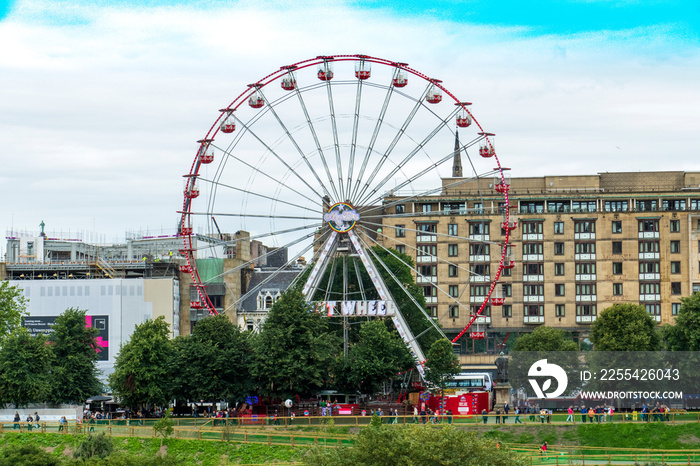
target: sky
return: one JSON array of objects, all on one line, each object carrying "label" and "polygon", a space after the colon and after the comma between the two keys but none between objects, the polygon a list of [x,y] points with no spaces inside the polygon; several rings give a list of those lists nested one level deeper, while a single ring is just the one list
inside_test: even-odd
[{"label": "sky", "polygon": [[74,233],[92,241],[121,241],[127,231],[154,234],[174,234],[182,201],[183,175],[189,171],[197,145],[219,114],[246,86],[284,65],[320,55],[361,53],[406,63],[425,74],[441,79],[449,90],[471,102],[480,122],[497,135],[499,159],[518,177],[560,174],[593,174],[607,171],[700,170],[700,3],[696,0],[422,1],[157,1],[0,1],[0,182],[4,188],[0,203],[0,230],[36,232],[44,220],[47,232]]}]

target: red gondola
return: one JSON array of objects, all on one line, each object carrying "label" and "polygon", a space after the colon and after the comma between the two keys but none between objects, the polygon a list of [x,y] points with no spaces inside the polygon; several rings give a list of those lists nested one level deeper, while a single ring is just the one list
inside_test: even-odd
[{"label": "red gondola", "polygon": [[263,98],[260,94],[260,93],[256,91],[251,95],[249,99],[249,103],[250,107],[255,108],[261,108],[264,104],[265,103]]},{"label": "red gondola", "polygon": [[294,73],[290,72],[289,74],[284,77],[281,81],[281,88],[287,91],[291,91],[294,90],[297,86],[296,75],[295,77]]},{"label": "red gondola", "polygon": [[334,76],[334,75],[331,63],[327,62],[323,62],[323,63],[319,65],[317,75],[320,80],[325,81],[330,81]]},{"label": "red gondola", "polygon": [[428,92],[427,96],[426,97],[426,101],[432,104],[434,104],[438,103],[442,101],[442,94],[441,90],[437,87],[433,85]]},{"label": "red gondola", "polygon": [[357,79],[364,80],[369,79],[371,75],[371,65],[367,62],[362,60],[355,63],[355,75]]}]

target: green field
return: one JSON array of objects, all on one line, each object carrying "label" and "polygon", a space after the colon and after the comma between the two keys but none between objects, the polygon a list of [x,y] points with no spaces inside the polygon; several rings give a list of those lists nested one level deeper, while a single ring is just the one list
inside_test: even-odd
[{"label": "green field", "polygon": [[[673,425],[664,423],[636,424],[568,425],[491,425],[465,426],[464,429],[476,431],[485,438],[495,440],[531,458],[531,464],[581,464],[583,457],[586,464],[634,464],[634,460],[674,464],[700,464],[700,425],[693,423]],[[243,432],[239,431],[227,437],[230,441],[221,441],[221,434],[210,432],[199,439],[165,439],[165,446],[161,448],[159,439],[113,437],[115,455],[132,460],[115,464],[176,464],[199,464],[203,465],[283,463],[292,464],[303,461],[310,445],[332,446],[353,444],[354,434],[342,434],[347,428],[326,430],[308,427],[291,429],[251,429],[247,434],[247,444],[241,443]],[[7,432],[0,436],[0,450],[15,449],[22,445],[36,445],[57,458],[68,459],[84,436],[76,434],[36,433],[19,433]],[[539,455],[538,448],[546,440],[550,450],[546,457]],[[165,463],[152,463],[153,459],[164,454],[172,461]],[[288,445],[293,436],[296,440],[295,446]],[[441,428],[429,425],[425,428]]]}]

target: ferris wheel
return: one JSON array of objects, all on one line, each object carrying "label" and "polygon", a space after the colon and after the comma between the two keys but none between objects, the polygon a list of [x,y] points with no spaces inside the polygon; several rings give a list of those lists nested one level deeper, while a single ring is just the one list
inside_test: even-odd
[{"label": "ferris wheel", "polygon": [[[267,283],[289,270],[298,270],[306,299],[329,316],[384,316],[391,318],[416,360],[420,372],[425,358],[384,279],[394,276],[376,250],[400,260],[393,249],[401,240],[388,232],[396,218],[409,216],[396,208],[397,204],[439,196],[450,189],[474,182],[490,196],[502,195],[504,240],[490,245],[501,255],[497,268],[481,280],[488,290],[478,310],[472,314],[468,324],[453,341],[457,341],[478,318],[486,306],[503,304],[498,281],[503,269],[514,265],[509,256],[510,231],[515,227],[508,210],[509,175],[496,154],[493,134],[486,132],[472,114],[470,104],[459,99],[436,80],[402,63],[364,55],[320,56],[282,67],[247,86],[231,103],[222,108],[208,132],[199,140],[190,170],[184,177],[184,198],[179,229],[184,242],[185,263],[180,270],[191,274],[198,297],[191,302],[192,309],[206,309],[212,314],[237,311],[245,299],[258,293],[267,281],[258,282],[225,308],[211,299],[207,291],[210,281],[222,277],[200,273],[198,259],[236,257],[238,265],[219,274],[234,274],[248,268],[268,266]],[[254,255],[236,248],[245,241],[268,246]],[[369,276],[376,293],[362,289],[361,273]],[[401,247],[409,255],[416,256],[416,245],[406,241]],[[467,170],[455,172],[455,153]],[[436,262],[452,264],[449,257],[435,257]],[[449,300],[470,309],[451,293]],[[420,234],[417,225],[404,230]],[[410,293],[397,281],[400,292]],[[347,286],[354,281],[360,286]]]}]

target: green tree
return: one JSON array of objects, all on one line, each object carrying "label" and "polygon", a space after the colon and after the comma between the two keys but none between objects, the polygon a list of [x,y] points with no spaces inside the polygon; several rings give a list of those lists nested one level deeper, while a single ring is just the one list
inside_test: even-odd
[{"label": "green tree", "polygon": [[16,407],[25,406],[30,403],[44,402],[49,390],[48,379],[50,371],[50,362],[52,358],[52,352],[44,335],[32,337],[25,328],[15,328],[13,332],[3,338],[0,350],[0,400],[1,404],[12,403]]},{"label": "green tree", "polygon": [[414,363],[413,359],[405,344],[395,331],[390,331],[383,320],[372,320],[362,324],[359,333],[359,341],[351,347],[347,358],[342,358],[340,366],[336,371],[336,379],[340,381],[344,389],[369,394],[377,393],[385,381],[393,377],[399,372],[406,370],[412,367]]},{"label": "green tree", "polygon": [[170,364],[170,369],[173,395],[178,399],[207,400],[226,400],[231,402],[251,394],[255,387],[250,372],[252,356],[249,333],[243,332],[223,314],[205,319],[197,323],[191,335],[177,338],[173,343],[173,353]]},{"label": "green tree", "polygon": [[24,296],[18,285],[11,286],[8,281],[0,281],[0,337],[8,334],[13,330],[21,325],[21,318],[26,315],[26,306],[28,301]]},{"label": "green tree", "polygon": [[425,428],[424,426],[412,425],[401,427],[387,426],[373,421],[370,426],[361,430],[354,445],[342,448],[314,448],[304,461],[315,466],[368,465],[437,465],[442,464],[510,466],[523,466],[530,463],[506,447],[497,448],[495,441],[479,437],[477,433],[458,429],[451,425],[438,429]]},{"label": "green tree", "polygon": [[50,380],[50,400],[54,403],[66,403],[83,404],[87,398],[101,393],[102,385],[98,378],[98,371],[95,364],[98,357],[99,348],[96,340],[97,330],[85,325],[85,311],[71,308],[56,318],[49,340],[53,352],[52,373]]},{"label": "green tree", "polygon": [[169,328],[163,317],[161,316],[154,320],[149,320],[141,324],[137,325],[129,341],[121,347],[115,361],[114,371],[109,377],[110,384],[113,390],[121,399],[123,404],[133,407],[142,408],[147,405],[154,406],[162,406],[170,400],[168,362],[172,349],[172,343],[169,339]]},{"label": "green tree", "polygon": [[451,341],[447,339],[439,339],[434,342],[430,348],[426,356],[427,358],[425,376],[428,381],[440,389],[441,397],[445,387],[446,383],[461,371],[461,367],[458,360],[453,351],[453,346]]},{"label": "green tree", "polygon": [[98,458],[103,459],[109,456],[114,451],[114,445],[111,438],[103,432],[96,435],[89,435],[81,441],[73,455],[75,459],[82,459],[87,460],[93,458]]},{"label": "green tree", "polygon": [[340,347],[340,340],[328,330],[328,318],[312,311],[301,292],[295,289],[286,291],[271,308],[260,334],[254,340],[254,358],[252,364],[252,371],[260,385],[260,390],[263,395],[271,395],[285,397],[297,394],[305,396],[314,392],[324,385],[329,378],[332,365]]},{"label": "green tree", "polygon": [[566,332],[560,329],[544,326],[539,326],[533,332],[520,335],[516,340],[512,349],[515,351],[578,351],[577,344],[567,336]]},{"label": "green tree", "polygon": [[591,327],[591,340],[596,351],[655,351],[660,349],[661,338],[656,322],[642,305],[628,304],[616,304],[600,312]]},{"label": "green tree", "polygon": [[665,325],[662,329],[662,333],[668,350],[675,351],[700,351],[700,292],[694,294],[687,298],[681,298],[682,303],[674,325]]},{"label": "green tree", "polygon": [[173,435],[174,431],[174,422],[171,417],[171,409],[165,409],[164,416],[155,423],[154,422],[153,428],[155,435],[159,436],[161,440],[160,445],[162,448],[164,439],[168,438]]}]

